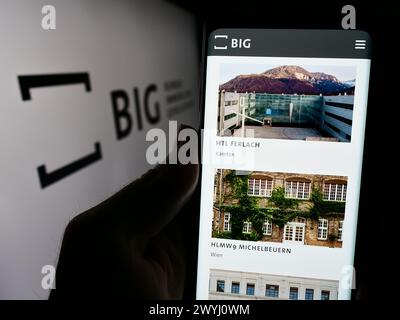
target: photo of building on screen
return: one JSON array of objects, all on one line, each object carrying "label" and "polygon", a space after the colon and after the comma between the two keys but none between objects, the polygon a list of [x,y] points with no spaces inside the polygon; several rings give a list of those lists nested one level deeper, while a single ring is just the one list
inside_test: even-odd
[{"label": "photo of building on screen", "polygon": [[338,293],[339,281],[287,276],[283,276],[245,272],[211,269],[210,271],[209,294],[209,299],[216,300],[338,300]]},{"label": "photo of building on screen", "polygon": [[217,169],[215,174],[212,234],[213,238],[282,243],[286,245],[304,245],[321,246],[333,248],[341,248],[345,215],[345,211],[347,187],[347,176],[320,175],[273,172],[245,171]]},{"label": "photo of building on screen", "polygon": [[[295,65],[289,66],[250,66],[248,69],[258,73],[244,74],[239,73],[246,71],[242,65],[236,72],[237,67],[230,65],[221,65],[221,80],[224,81],[219,87],[218,126],[217,131],[219,136],[249,137],[260,138],[318,141],[351,142],[356,69],[352,67],[332,66],[311,66],[303,67]],[[260,72],[262,67],[268,71]]]}]

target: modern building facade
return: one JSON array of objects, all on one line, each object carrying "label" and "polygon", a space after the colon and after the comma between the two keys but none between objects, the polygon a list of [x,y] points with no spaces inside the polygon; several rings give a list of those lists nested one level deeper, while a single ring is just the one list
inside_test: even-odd
[{"label": "modern building facade", "polygon": [[245,115],[250,116],[254,115],[256,111],[256,94],[254,93],[221,92],[223,93],[219,95],[218,129],[220,135],[228,136],[231,135],[231,130],[235,128],[239,128],[242,123],[242,119],[241,114]]},{"label": "modern building facade", "polygon": [[321,120],[321,129],[341,141],[349,142],[351,140],[351,136],[353,113],[354,96],[344,95],[340,96],[328,96],[323,98],[323,102]]},{"label": "modern building facade", "polygon": [[[228,238],[240,240],[250,240],[302,245],[313,245],[340,248],[342,246],[347,186],[347,177],[342,176],[295,174],[291,173],[251,172],[218,169],[215,176],[213,225],[212,236],[218,238]],[[246,185],[242,195],[235,194],[232,179],[235,175],[241,178]],[[253,203],[251,207],[246,206],[249,202]]]},{"label": "modern building facade", "polygon": [[209,294],[209,298],[213,300],[224,300],[228,299],[237,300],[338,300],[339,281],[286,276],[282,276],[254,273],[212,269],[210,271]]},{"label": "modern building facade", "polygon": [[[273,126],[286,126],[310,128],[314,128],[321,132],[321,136],[333,137],[336,141],[345,142],[351,141],[351,134],[354,98],[354,95],[339,95],[333,96],[285,94],[251,93],[242,93],[221,91],[219,94],[219,108],[218,133],[220,136],[231,135],[231,130],[241,127],[241,117],[236,115],[245,107],[245,113],[258,120],[263,121],[270,118]],[[246,124],[252,121],[246,120]]]}]

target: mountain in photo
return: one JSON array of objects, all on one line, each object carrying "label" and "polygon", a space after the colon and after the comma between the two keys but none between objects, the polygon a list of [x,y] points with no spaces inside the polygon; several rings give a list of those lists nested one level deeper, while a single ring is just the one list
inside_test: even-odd
[{"label": "mountain in photo", "polygon": [[220,86],[220,90],[243,92],[271,93],[274,94],[299,94],[314,95],[318,94],[329,95],[343,93],[352,86],[348,83],[341,83],[335,76],[320,72],[310,72],[299,66],[281,66],[266,71],[260,74],[239,75]]}]

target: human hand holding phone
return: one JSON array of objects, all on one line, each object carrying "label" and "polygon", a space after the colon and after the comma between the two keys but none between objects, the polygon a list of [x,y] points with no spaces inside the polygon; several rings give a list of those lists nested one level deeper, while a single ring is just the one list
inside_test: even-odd
[{"label": "human hand holding phone", "polygon": [[193,220],[195,212],[186,210],[197,184],[198,176],[198,165],[159,165],[99,205],[75,217],[66,228],[56,273],[56,288],[50,293],[50,299],[87,298],[91,299],[120,298],[147,299],[178,299],[182,297],[186,272],[186,251],[182,228],[189,221]]}]

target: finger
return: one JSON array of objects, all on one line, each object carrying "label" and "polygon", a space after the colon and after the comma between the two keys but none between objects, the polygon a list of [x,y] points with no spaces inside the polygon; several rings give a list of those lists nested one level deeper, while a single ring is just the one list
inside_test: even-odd
[{"label": "finger", "polygon": [[118,233],[121,227],[128,234],[140,235],[147,237],[151,237],[159,233],[176,215],[182,208],[194,192],[198,181],[199,169],[198,165],[191,164],[189,165],[160,165],[151,170],[139,179],[135,181],[104,202],[100,211],[104,219],[117,228]]}]

